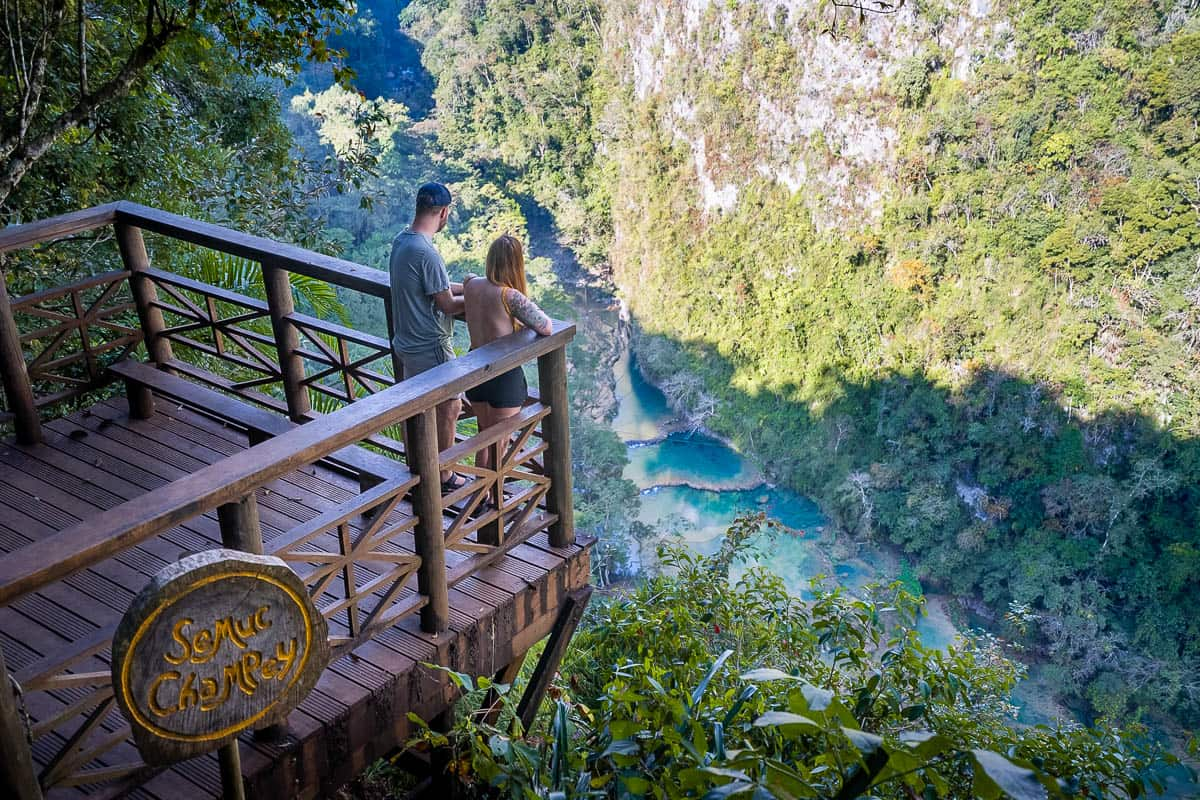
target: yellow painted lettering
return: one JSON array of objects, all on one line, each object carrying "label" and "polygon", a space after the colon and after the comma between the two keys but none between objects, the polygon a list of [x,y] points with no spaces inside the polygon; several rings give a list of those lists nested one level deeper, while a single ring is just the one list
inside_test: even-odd
[{"label": "yellow painted lettering", "polygon": [[275,659],[279,665],[275,674],[276,679],[283,680],[291,668],[296,657],[298,649],[298,643],[296,638],[292,637],[287,643],[279,642],[276,645]]},{"label": "yellow painted lettering", "polygon": [[182,711],[193,705],[198,705],[200,699],[198,691],[194,687],[196,673],[189,673],[180,691],[179,699],[177,709]]},{"label": "yellow painted lettering", "polygon": [[213,635],[206,627],[194,635],[191,643],[192,649],[191,662],[198,664],[206,663],[212,659],[216,651],[216,647],[213,639]]},{"label": "yellow painted lettering", "polygon": [[256,631],[260,632],[271,627],[271,622],[265,618],[266,613],[270,610],[268,606],[260,606],[254,614],[254,623]]},{"label": "yellow painted lettering", "polygon": [[163,657],[166,662],[173,665],[178,665],[183,663],[191,657],[191,646],[184,632],[184,628],[194,623],[190,618],[182,618],[175,625],[172,631],[172,639],[182,647],[182,655],[177,655],[170,653],[166,653]]},{"label": "yellow painted lettering", "polygon": [[251,650],[244,654],[241,659],[241,672],[243,679],[242,689],[247,695],[252,695],[257,688],[260,682],[254,677],[262,662],[262,655],[260,651]]},{"label": "yellow painted lettering", "polygon": [[166,717],[173,713],[174,709],[166,707],[159,702],[158,697],[159,688],[165,683],[169,681],[177,681],[182,676],[179,672],[172,670],[163,673],[157,677],[151,685],[147,699],[147,705],[154,714],[160,717]]},{"label": "yellow painted lettering", "polygon": [[240,620],[234,621],[233,627],[233,631],[243,644],[240,646],[244,647],[247,640],[257,633],[254,623],[254,615],[250,614],[244,621]]},{"label": "yellow painted lettering", "polygon": [[217,680],[213,678],[202,678],[200,681],[200,699],[199,706],[201,710],[208,711],[216,707],[213,701],[216,697],[219,688],[219,684]]},{"label": "yellow painted lettering", "polygon": [[226,639],[230,640],[234,645],[240,649],[245,649],[246,645],[245,640],[239,637],[235,629],[235,625],[230,617],[226,617],[216,622],[214,626],[214,652],[219,649],[221,643]]}]

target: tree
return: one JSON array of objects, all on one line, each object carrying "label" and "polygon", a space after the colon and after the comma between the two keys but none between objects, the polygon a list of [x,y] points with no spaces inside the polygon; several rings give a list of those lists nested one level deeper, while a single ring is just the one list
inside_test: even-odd
[{"label": "tree", "polygon": [[80,130],[91,136],[102,133],[96,122],[117,102],[136,94],[138,87],[152,82],[170,58],[204,61],[211,49],[233,54],[228,63],[246,74],[265,74],[282,77],[295,71],[306,60],[326,61],[332,56],[324,37],[354,10],[351,0],[185,0],[73,0],[4,0],[0,40],[3,67],[0,73],[0,105],[6,110],[0,126],[0,215],[10,218],[9,199],[30,170],[54,148]]}]

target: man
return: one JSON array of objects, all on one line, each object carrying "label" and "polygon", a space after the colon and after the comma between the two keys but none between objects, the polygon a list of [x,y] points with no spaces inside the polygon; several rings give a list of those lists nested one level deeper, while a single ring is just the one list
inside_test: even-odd
[{"label": "man", "polygon": [[[451,342],[454,317],[463,313],[462,284],[450,283],[444,262],[432,242],[432,236],[443,229],[447,222],[452,198],[448,189],[440,183],[432,182],[421,186],[417,192],[415,213],[411,226],[394,238],[389,264],[394,331],[392,345],[402,368],[401,378],[405,380],[454,358]],[[455,425],[461,409],[461,399],[455,398],[437,406],[438,449],[444,450],[454,443]],[[441,473],[444,491],[452,491],[466,482],[448,470]]]}]

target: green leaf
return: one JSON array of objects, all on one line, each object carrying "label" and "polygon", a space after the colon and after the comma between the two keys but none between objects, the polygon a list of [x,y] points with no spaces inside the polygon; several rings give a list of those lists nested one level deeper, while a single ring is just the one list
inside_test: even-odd
[{"label": "green leaf", "polygon": [[819,730],[820,726],[812,720],[801,715],[782,711],[769,711],[757,718],[752,725],[756,727],[787,727],[796,726],[806,729]]},{"label": "green leaf", "polygon": [[1047,800],[1047,790],[1038,780],[1034,771],[1016,764],[996,753],[984,750],[971,750],[976,765],[974,782],[976,794],[986,798],[997,797],[1002,793],[1014,800]]},{"label": "green leaf", "polygon": [[640,752],[640,748],[636,741],[629,739],[614,740],[602,753],[601,756],[619,755],[634,756]]},{"label": "green leaf", "polygon": [[630,737],[641,729],[641,724],[631,720],[625,720],[621,719],[612,721],[609,726],[610,734],[616,739],[625,739]]},{"label": "green leaf", "polygon": [[747,672],[740,676],[742,680],[757,682],[767,682],[784,680],[789,681],[797,681],[802,680],[800,677],[791,675],[780,670],[772,668],[760,668]]},{"label": "green leaf", "polygon": [[753,791],[756,787],[754,783],[735,781],[724,785],[713,788],[703,796],[703,800],[721,800],[749,792]]},{"label": "green leaf", "polygon": [[489,739],[489,746],[493,755],[498,759],[509,758],[512,749],[511,742],[508,738],[495,733]]},{"label": "green leaf", "polygon": [[728,659],[733,653],[733,649],[727,649],[718,657],[691,695],[689,708],[695,708],[699,703],[713,678]]},{"label": "green leaf", "polygon": [[916,745],[912,749],[915,754],[922,758],[927,760],[953,748],[953,743],[945,737],[930,731],[909,731],[901,734],[899,738],[901,742],[907,745]]},{"label": "green leaf", "polygon": [[629,792],[634,795],[645,795],[649,790],[651,785],[649,780],[645,778],[636,776],[621,776],[622,781]]},{"label": "green leaf", "polygon": [[751,777],[742,770],[714,767],[699,767],[699,771],[706,774],[729,778],[744,781],[752,781]]},{"label": "green leaf", "polygon": [[829,690],[819,688],[810,684],[805,684],[802,688],[803,694],[810,710],[817,711],[822,711],[829,707],[830,703],[834,700],[834,693]]},{"label": "green leaf", "polygon": [[465,691],[473,691],[475,687],[473,678],[468,674],[448,669],[444,671],[449,675],[452,682]]},{"label": "green leaf", "polygon": [[883,746],[883,742],[882,738],[876,735],[853,728],[843,727],[842,731],[856,748],[861,752],[865,754],[874,752]]},{"label": "green leaf", "polygon": [[794,800],[798,798],[814,798],[819,796],[818,791],[811,785],[797,772],[789,766],[777,760],[768,760],[765,765],[765,782],[767,786],[775,795],[783,800]]}]

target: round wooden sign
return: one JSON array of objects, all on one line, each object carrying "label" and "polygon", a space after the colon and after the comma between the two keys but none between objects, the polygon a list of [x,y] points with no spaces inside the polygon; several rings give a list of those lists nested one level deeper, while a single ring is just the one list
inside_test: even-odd
[{"label": "round wooden sign", "polygon": [[192,555],[166,567],[139,593],[122,619],[113,640],[112,676],[115,696],[133,730],[135,742],[147,764],[164,764],[215,750],[249,727],[260,728],[283,719],[312,689],[329,660],[327,625],[298,576],[280,559],[221,549]]}]

